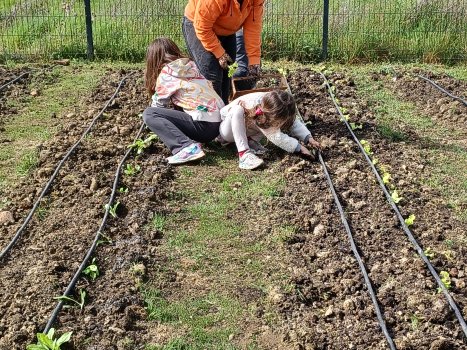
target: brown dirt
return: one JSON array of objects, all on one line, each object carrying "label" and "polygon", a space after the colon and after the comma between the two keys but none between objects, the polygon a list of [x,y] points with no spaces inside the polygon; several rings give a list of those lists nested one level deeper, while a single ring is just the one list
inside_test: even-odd
[{"label": "brown dirt", "polygon": [[[262,310],[263,291],[243,286],[227,290],[242,302],[256,307],[255,316],[245,322],[244,338],[255,336],[261,349],[387,349],[386,342],[377,322],[371,301],[319,164],[306,162],[276,150],[266,157],[268,165],[265,171],[283,172],[287,180],[286,190],[273,200],[260,204],[269,215],[251,218],[262,221],[248,234],[251,240],[266,240],[275,226],[292,225],[298,230],[286,243],[287,253],[270,251],[289,273],[293,291],[277,293],[274,304],[281,317],[272,330]],[[44,326],[55,303],[53,297],[61,294],[83,257],[101,220],[117,164],[137,131],[140,121],[138,115],[147,103],[138,72],[127,84],[89,137],[63,169],[42,207],[41,215],[34,218],[24,236],[0,268],[0,349],[23,349]],[[379,300],[389,330],[399,349],[467,349],[460,327],[443,296],[436,293],[435,282],[405,236],[366,163],[343,124],[338,121],[336,111],[318,75],[306,70],[292,74],[289,80],[300,110],[306,121],[313,121],[312,132],[326,147],[323,153]],[[178,209],[168,206],[174,168],[165,166],[164,157],[169,154],[159,143],[133,162],[141,165],[142,171],[135,177],[122,176],[120,187],[128,187],[129,193],[119,193],[119,219],[110,219],[105,233],[113,242],[99,245],[95,255],[101,274],[94,282],[83,276],[75,290],[86,289],[88,297],[84,311],[71,307],[60,314],[57,325],[60,331],[74,331],[72,348],[89,350],[112,349],[138,349],[154,339],[154,323],[148,321],[138,286],[146,276],[159,276],[160,290],[176,296],[205,286],[191,285],[188,277],[181,278],[177,271],[164,270],[167,257],[160,253],[159,245],[164,243],[163,233],[149,229],[146,225],[156,211],[169,215]],[[420,184],[429,171],[428,160],[424,155],[425,145],[413,131],[406,142],[390,142],[377,133],[377,123],[366,102],[357,97],[357,87],[350,77],[335,73],[331,79],[336,86],[341,104],[349,110],[352,120],[365,125],[358,135],[369,141],[376,156],[390,171],[392,180],[404,198],[399,206],[404,216],[415,213],[418,219],[411,229],[423,247],[436,252],[432,262],[438,271],[449,271],[453,284],[451,291],[463,314],[467,315],[467,253],[464,245],[466,225],[456,220],[439,193]],[[97,110],[111,95],[125,72],[109,72],[101,86],[89,96],[74,119],[66,121],[54,139],[40,146],[40,164],[32,177],[7,193],[16,222],[0,228],[0,247],[4,246],[20,224],[59,159],[79,136]],[[220,179],[225,175],[212,166],[202,170]],[[287,173],[291,166],[296,166],[297,172]],[[131,272],[136,264],[141,274]],[[242,349],[241,339],[235,342]]]},{"label": "brown dirt", "polygon": [[[138,80],[143,74],[139,72],[125,84],[119,95],[107,110],[104,116],[95,126],[90,135],[64,165],[49,194],[41,204],[41,208],[28,227],[22,238],[1,266],[1,295],[0,348],[20,349],[31,340],[32,335],[43,328],[55,302],[53,297],[60,295],[78,266],[98,227],[109,195],[116,167],[136,133],[142,119],[138,116],[146,104],[145,95]],[[17,187],[7,190],[7,196],[11,204],[8,209],[13,213],[17,223],[3,226],[0,241],[3,248],[16,230],[58,162],[71,145],[77,140],[96,112],[113,93],[119,81],[126,72],[110,72],[102,85],[92,94],[72,121],[67,121],[56,137],[40,146],[40,164],[33,176]],[[135,237],[119,240],[129,236],[141,220],[134,208],[125,210],[127,226],[121,232],[111,227],[107,233],[110,238],[116,238],[117,243],[111,247],[104,247],[103,251],[113,252],[116,261],[123,266],[139,256],[135,247],[144,243]],[[127,196],[135,205],[143,198],[158,199],[158,190],[138,187],[139,192]],[[113,275],[98,281],[107,292],[120,285]],[[164,176],[166,167],[153,163],[151,179],[158,173]],[[95,295],[89,291],[90,309],[100,316],[92,305]],[[116,297],[128,291],[118,287],[112,295]],[[112,265],[106,265],[103,258],[100,264],[112,271]],[[81,281],[80,287],[86,286],[86,281]]]},{"label": "brown dirt", "polygon": [[[436,292],[434,281],[412,248],[376,184],[368,166],[343,125],[337,119],[336,112],[317,74],[306,71],[291,76],[290,81],[301,111],[307,120],[314,120],[314,132],[322,138],[327,137],[334,146],[324,153],[338,192],[345,207],[349,220],[384,312],[385,319],[399,349],[428,349],[439,337],[449,339],[452,347],[467,348],[461,341],[462,333],[444,298]],[[402,189],[405,200],[399,205],[403,214],[415,213],[418,221],[412,230],[423,246],[439,252],[433,262],[438,271],[445,270],[458,274],[460,270],[462,277],[451,291],[461,309],[466,314],[467,300],[465,291],[462,287],[465,283],[466,264],[464,248],[460,246],[451,247],[455,258],[450,260],[444,258],[441,252],[446,250],[444,240],[465,234],[465,225],[456,221],[440,199],[440,194],[420,185],[426,160],[422,158],[417,144],[389,143],[377,133],[372,115],[358,98],[353,80],[341,75],[334,75],[332,79],[337,85],[338,96],[343,106],[349,109],[353,120],[365,123],[364,131],[358,136],[369,141],[376,156],[390,169],[398,188]],[[377,340],[381,333],[374,323],[370,304],[363,303],[373,324],[372,329],[351,321],[345,311],[350,301],[346,301],[344,292],[353,284],[349,281],[348,287],[341,275],[347,270],[341,268],[342,258],[333,263],[335,251],[319,268],[311,264],[307,271],[316,277],[317,271],[329,271],[325,276],[324,281],[334,277],[341,277],[337,293],[331,295],[330,300],[316,310],[310,309],[293,323],[300,324],[313,316],[318,325],[314,324],[311,329],[320,330],[315,347],[320,349],[335,348],[351,344],[356,348],[380,348],[385,343]],[[410,317],[415,315],[421,320],[417,329],[412,329]],[[328,309],[332,305],[334,314],[329,317],[323,317],[323,311]],[[356,328],[366,332],[364,339],[354,333]],[[309,244],[315,246],[325,241],[313,239]],[[337,220],[332,220],[336,231],[340,228]],[[348,325],[359,325],[350,331]],[[356,339],[362,340],[362,345],[357,345]],[[310,248],[305,244],[300,251]],[[344,334],[350,334],[346,340]]]},{"label": "brown dirt", "polygon": [[453,99],[439,90],[428,82],[416,76],[415,74],[420,75],[432,80],[437,84],[455,96],[466,99],[467,86],[467,82],[455,79],[445,74],[437,74],[424,71],[415,70],[394,76],[380,76],[374,75],[375,80],[381,78],[393,90],[396,95],[413,102],[420,108],[425,115],[429,116],[436,122],[448,128],[455,128],[462,133],[462,137],[465,141],[467,137],[467,106],[459,101]]}]

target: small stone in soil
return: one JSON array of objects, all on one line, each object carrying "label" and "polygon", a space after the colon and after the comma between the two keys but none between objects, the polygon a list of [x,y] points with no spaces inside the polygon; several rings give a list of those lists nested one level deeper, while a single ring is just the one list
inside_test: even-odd
[{"label": "small stone in soil", "polygon": [[10,211],[1,211],[0,214],[0,225],[8,224],[11,223],[15,223],[13,215]]}]

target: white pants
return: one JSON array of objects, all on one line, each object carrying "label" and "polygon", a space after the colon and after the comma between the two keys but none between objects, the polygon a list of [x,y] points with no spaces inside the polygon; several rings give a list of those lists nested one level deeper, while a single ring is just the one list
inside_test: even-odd
[{"label": "white pants", "polygon": [[221,123],[219,132],[221,137],[228,142],[235,142],[238,152],[241,152],[249,149],[248,143],[247,132],[245,126],[245,121],[244,110],[240,105],[235,105],[230,108],[228,113],[225,118]]}]

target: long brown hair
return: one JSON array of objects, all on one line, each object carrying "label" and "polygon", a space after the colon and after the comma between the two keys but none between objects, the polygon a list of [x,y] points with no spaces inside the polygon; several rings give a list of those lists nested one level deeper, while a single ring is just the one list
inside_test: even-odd
[{"label": "long brown hair", "polygon": [[[285,129],[289,129],[294,122],[296,115],[296,106],[294,98],[290,93],[282,90],[275,90],[264,94],[261,104],[251,109],[246,109],[244,105],[241,104],[245,111],[245,116],[247,125],[254,124],[263,129],[266,129],[272,127],[277,127]],[[257,113],[259,108],[262,112]]]},{"label": "long brown hair", "polygon": [[154,40],[148,47],[146,57],[145,87],[150,97],[154,94],[157,78],[164,65],[180,58],[184,58],[186,57],[172,40],[166,37],[162,37]]}]

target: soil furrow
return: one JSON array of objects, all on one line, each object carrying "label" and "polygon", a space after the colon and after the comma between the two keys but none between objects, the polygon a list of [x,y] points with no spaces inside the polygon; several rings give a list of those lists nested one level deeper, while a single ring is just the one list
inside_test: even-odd
[{"label": "soil furrow", "polygon": [[[55,301],[53,298],[61,294],[83,257],[101,220],[104,205],[110,192],[116,167],[141,122],[139,114],[145,106],[141,94],[136,93],[138,76],[130,78],[120,93],[118,98],[109,108],[103,118],[98,122],[90,135],[65,165],[48,196],[42,203],[28,229],[21,240],[14,248],[0,270],[1,284],[2,313],[0,329],[2,341],[1,346],[14,346],[15,350],[22,348],[29,339],[30,335],[43,328]],[[52,159],[60,158],[65,150],[55,143],[55,147],[45,150],[43,156],[44,162],[37,172],[40,178],[46,179],[52,169],[47,167]],[[80,129],[69,125],[66,137],[79,137]],[[36,188],[36,195],[41,189]],[[13,299],[7,295],[14,295]]]}]

